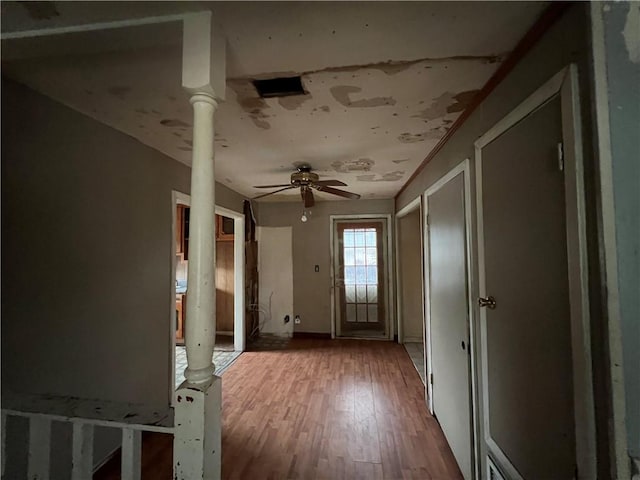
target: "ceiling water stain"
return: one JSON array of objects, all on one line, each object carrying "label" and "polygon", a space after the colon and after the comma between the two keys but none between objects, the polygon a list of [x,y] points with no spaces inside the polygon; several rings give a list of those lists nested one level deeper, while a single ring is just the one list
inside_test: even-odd
[{"label": "ceiling water stain", "polygon": [[164,119],[160,121],[161,125],[169,127],[180,127],[185,128],[190,127],[190,125],[178,119]]},{"label": "ceiling water stain", "polygon": [[347,161],[339,160],[332,163],[331,166],[335,171],[339,173],[361,172],[368,172],[375,165],[374,161],[368,158],[361,158],[356,160],[349,160]]},{"label": "ceiling water stain", "polygon": [[425,135],[424,133],[412,134],[408,132],[404,132],[398,136],[398,140],[402,143],[413,143],[420,142],[425,140]]},{"label": "ceiling water stain", "polygon": [[40,20],[49,19],[53,17],[59,16],[59,12],[58,12],[54,1],[20,1],[19,4],[26,9],[30,17],[36,20]]},{"label": "ceiling water stain", "polygon": [[472,90],[461,92],[454,96],[455,103],[453,103],[447,107],[447,113],[463,112],[469,104],[475,97],[480,90],[476,90]]},{"label": "ceiling water stain", "polygon": [[226,83],[236,94],[238,103],[257,127],[264,129],[270,129],[271,125],[264,119],[271,117],[262,111],[270,107],[265,100],[257,96],[257,92],[254,86],[249,79],[239,79],[237,80],[230,80]]},{"label": "ceiling water stain", "polygon": [[456,94],[451,92],[445,92],[441,95],[435,98],[427,108],[412,116],[414,118],[420,118],[426,121],[440,119],[448,114],[460,112],[464,110],[479,91],[480,90],[471,90],[462,92]]},{"label": "ceiling water stain", "polygon": [[326,105],[322,105],[324,106],[320,106],[319,109],[326,113],[330,112],[330,107]]},{"label": "ceiling water stain", "polygon": [[392,97],[377,97],[352,101],[350,97],[351,94],[358,93],[362,91],[360,87],[345,85],[338,86],[330,87],[330,91],[334,98],[341,104],[346,107],[364,108],[394,105],[396,104],[396,100]]},{"label": "ceiling water stain", "polygon": [[278,98],[278,103],[284,108],[288,110],[295,110],[299,108],[302,104],[312,98],[312,94],[306,94],[304,95],[292,95]]},{"label": "ceiling water stain", "polygon": [[404,175],[405,175],[405,171],[394,171],[382,175],[378,174],[361,175],[356,177],[357,180],[363,182],[392,182],[401,180]]}]

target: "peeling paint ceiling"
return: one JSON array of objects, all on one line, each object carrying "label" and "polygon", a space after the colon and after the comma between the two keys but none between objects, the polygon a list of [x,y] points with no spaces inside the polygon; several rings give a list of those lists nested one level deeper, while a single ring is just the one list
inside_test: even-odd
[{"label": "peeling paint ceiling", "polygon": [[[303,162],[312,166],[322,179],[337,179],[349,184],[345,188],[367,198],[393,197],[478,92],[544,8],[544,3],[354,2],[257,2],[133,4],[128,12],[126,4],[59,3],[37,7],[3,1],[3,32],[19,28],[25,30],[60,24],[149,14],[149,8],[158,5],[166,12],[211,7],[226,31],[228,76],[226,101],[220,104],[215,120],[216,170],[218,180],[249,198],[259,193],[252,185],[286,183],[292,170]],[[121,131],[189,166],[192,142],[191,107],[181,85],[181,52],[179,23],[114,31],[70,34],[34,39],[3,41],[3,73],[71,107]],[[250,80],[300,74],[306,95],[261,99]],[[268,197],[264,200],[291,200],[300,195],[296,190]],[[339,199],[321,192],[317,200]]]}]

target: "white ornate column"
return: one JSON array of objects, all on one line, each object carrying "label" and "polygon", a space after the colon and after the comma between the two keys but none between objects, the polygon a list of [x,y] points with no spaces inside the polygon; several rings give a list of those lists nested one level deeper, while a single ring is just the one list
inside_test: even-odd
[{"label": "white ornate column", "polygon": [[189,232],[189,260],[187,308],[186,313],[187,323],[185,335],[185,342],[188,365],[185,374],[187,382],[193,384],[202,384],[210,381],[215,369],[212,360],[216,331],[215,304],[216,297],[215,282],[215,212],[214,133],[214,114],[217,103],[213,96],[206,93],[198,93],[190,97],[194,112],[193,133],[193,150],[191,172],[191,198]]},{"label": "white ornate column", "polygon": [[226,82],[224,40],[213,26],[211,12],[202,12],[185,17],[183,27],[183,87],[191,96],[190,101],[193,108],[193,154],[192,158],[188,287],[185,340],[188,365],[185,373],[186,381],[176,390],[174,445],[174,478],[180,480],[219,479],[221,475],[221,378],[214,376],[215,368],[212,361],[216,327],[215,308],[215,182],[214,159],[214,115],[218,100],[223,100]]}]

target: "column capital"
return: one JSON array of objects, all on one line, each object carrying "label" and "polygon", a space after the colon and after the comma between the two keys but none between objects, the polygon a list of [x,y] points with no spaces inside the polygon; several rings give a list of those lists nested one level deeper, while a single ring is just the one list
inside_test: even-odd
[{"label": "column capital", "polygon": [[183,23],[182,87],[191,95],[206,94],[218,100],[224,100],[226,92],[226,40],[221,27],[214,22],[212,12],[208,11],[186,16]]},{"label": "column capital", "polygon": [[197,92],[192,94],[189,101],[193,106],[195,103],[202,102],[207,103],[211,105],[216,109],[218,105],[218,101],[214,96],[207,92]]}]

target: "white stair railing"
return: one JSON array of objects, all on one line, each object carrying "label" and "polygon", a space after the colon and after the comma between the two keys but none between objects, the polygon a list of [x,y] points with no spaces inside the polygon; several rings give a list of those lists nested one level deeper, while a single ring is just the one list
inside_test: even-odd
[{"label": "white stair railing", "polygon": [[150,431],[174,434],[173,408],[168,408],[162,412],[139,405],[47,395],[17,395],[4,393],[2,400],[2,473],[4,477],[6,464],[6,420],[8,416],[26,417],[29,421],[29,442],[27,476],[29,480],[46,480],[50,479],[51,427],[53,421],[70,422],[73,426],[72,449],[72,480],[86,480],[92,478],[94,463],[93,441],[95,425],[122,429],[122,449],[121,476],[123,480],[141,480],[141,431]]}]

